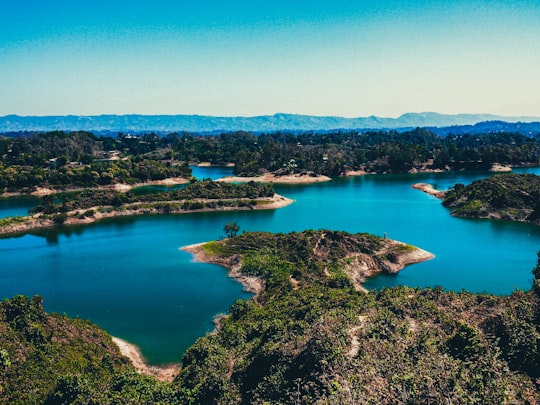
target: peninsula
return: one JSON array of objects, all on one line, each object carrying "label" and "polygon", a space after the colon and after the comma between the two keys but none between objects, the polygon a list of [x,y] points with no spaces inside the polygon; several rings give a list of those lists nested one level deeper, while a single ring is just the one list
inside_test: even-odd
[{"label": "peninsula", "polygon": [[[258,233],[246,233],[224,240],[187,246],[182,249],[194,254],[197,260],[221,265],[230,269],[230,276],[241,282],[247,291],[259,294],[264,290],[265,283],[274,282],[272,277],[276,277],[284,284],[283,289],[298,288],[307,280],[321,284],[348,283],[357,290],[366,291],[362,285],[366,279],[380,273],[395,274],[408,265],[432,259],[434,255],[419,248],[400,242],[367,234],[349,234],[344,232],[326,231],[305,231],[300,233],[282,234]],[[284,261],[282,266],[273,270],[269,263],[267,268],[264,262],[273,255],[279,255]],[[253,261],[263,260],[257,266],[253,267]],[[302,260],[309,256],[309,262]],[[317,263],[317,271],[313,270]]]},{"label": "peninsula", "polygon": [[472,218],[488,218],[527,222],[540,225],[540,176],[532,174],[501,174],[473,182],[469,185],[457,184],[444,195],[443,205],[451,209],[454,216]]},{"label": "peninsula", "polygon": [[197,212],[218,211],[275,209],[285,207],[294,201],[275,193],[271,184],[252,183],[240,184],[231,184],[208,181],[191,183],[183,189],[166,192],[138,195],[128,192],[119,192],[111,190],[101,190],[87,189],[73,195],[65,195],[61,200],[56,200],[54,196],[45,196],[41,204],[30,210],[29,215],[21,217],[12,217],[0,219],[0,234],[9,234],[26,232],[36,229],[60,225],[88,224],[106,218],[125,216],[157,214],[179,214]]}]

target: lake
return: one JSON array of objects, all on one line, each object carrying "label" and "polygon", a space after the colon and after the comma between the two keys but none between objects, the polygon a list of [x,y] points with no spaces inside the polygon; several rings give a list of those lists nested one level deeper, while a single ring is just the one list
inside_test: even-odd
[{"label": "lake", "polygon": [[[310,185],[276,186],[276,192],[295,200],[294,204],[279,210],[184,214],[173,216],[147,216],[106,220],[86,226],[44,230],[34,234],[0,239],[1,276],[0,297],[10,297],[17,294],[43,295],[45,309],[91,320],[112,334],[136,344],[151,364],[163,364],[179,361],[184,351],[198,338],[213,328],[212,320],[215,315],[226,311],[235,300],[250,298],[240,284],[226,277],[226,270],[218,266],[193,262],[191,255],[179,249],[183,246],[223,237],[223,225],[236,220],[244,231],[288,232],[309,229],[332,229],[353,232],[367,232],[413,244],[436,254],[436,259],[408,267],[397,275],[382,275],[369,280],[365,287],[372,289],[398,285],[421,286],[441,286],[446,289],[509,294],[517,288],[528,290],[532,282],[532,269],[536,263],[536,253],[540,248],[540,226],[502,221],[459,219],[450,216],[439,200],[410,187],[414,183],[427,182],[442,190],[459,182],[467,184],[490,173],[441,173],[407,175],[373,175]],[[0,217],[11,211],[23,215],[37,200],[18,198],[0,201]],[[197,177],[217,178],[230,173],[230,168],[197,168]],[[540,168],[515,170],[540,174]]]}]

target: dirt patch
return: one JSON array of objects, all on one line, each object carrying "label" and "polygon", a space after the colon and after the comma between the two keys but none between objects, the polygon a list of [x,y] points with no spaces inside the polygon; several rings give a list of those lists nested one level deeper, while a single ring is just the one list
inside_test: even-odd
[{"label": "dirt patch", "polygon": [[260,176],[247,177],[235,176],[230,176],[215,180],[222,182],[243,183],[252,181],[265,183],[286,184],[306,184],[324,182],[330,181],[332,178],[321,175],[314,176],[307,174],[297,174],[277,176],[273,174],[267,173]]}]

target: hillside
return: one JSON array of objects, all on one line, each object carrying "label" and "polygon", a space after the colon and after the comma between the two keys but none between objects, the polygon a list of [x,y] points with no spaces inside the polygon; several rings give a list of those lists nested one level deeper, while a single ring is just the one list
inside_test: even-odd
[{"label": "hillside", "polygon": [[[347,274],[346,265],[351,251],[369,252],[375,261],[383,240],[367,235],[351,235],[338,232],[311,231],[286,235],[251,234],[202,246],[210,261],[241,264],[239,273],[263,278],[265,287],[255,300],[237,302],[222,321],[218,332],[200,339],[184,356],[182,369],[176,383],[182,388],[183,400],[195,403],[339,403],[537,403],[540,399],[538,388],[534,382],[540,375],[538,294],[520,292],[507,297],[447,292],[437,289],[394,288],[366,294],[356,291]],[[535,275],[540,275],[540,262]]]},{"label": "hillside", "polygon": [[456,185],[446,193],[443,204],[452,210],[452,215],[463,217],[504,219],[509,220],[528,222],[540,225],[540,176],[532,174],[503,174],[476,181],[467,186],[460,184]]},{"label": "hillside", "polygon": [[48,131],[61,130],[68,131],[119,132],[146,132],[150,131],[161,132],[187,131],[191,132],[238,131],[270,132],[288,130],[304,131],[308,130],[363,129],[409,129],[417,127],[443,127],[469,125],[487,121],[525,122],[540,121],[540,117],[508,117],[486,114],[463,114],[449,115],[428,112],[424,113],[407,113],[397,118],[367,117],[349,118],[329,116],[313,116],[281,113],[272,115],[249,117],[223,117],[192,115],[136,115],[62,116],[23,116],[11,115],[0,117],[0,132],[37,131]]},{"label": "hillside", "polygon": [[108,334],[89,322],[78,319],[72,319],[56,314],[46,314],[43,310],[41,297],[36,296],[31,299],[22,296],[18,296],[0,303],[0,404],[12,403],[31,404],[42,403],[54,404],[65,403],[112,403],[140,403],[157,402],[168,403],[167,399],[168,386],[158,382],[153,378],[140,376],[120,353]]}]

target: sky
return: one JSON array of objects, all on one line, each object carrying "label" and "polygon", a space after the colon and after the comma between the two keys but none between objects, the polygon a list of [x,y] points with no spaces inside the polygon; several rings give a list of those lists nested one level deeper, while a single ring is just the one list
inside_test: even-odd
[{"label": "sky", "polygon": [[270,115],[278,112],[326,116],[362,117],[367,116],[395,117],[408,112],[487,113],[511,116],[540,116],[540,0],[466,0],[387,0],[373,1],[351,0],[214,0],[0,0],[0,115],[195,114],[221,116],[245,116]]}]

